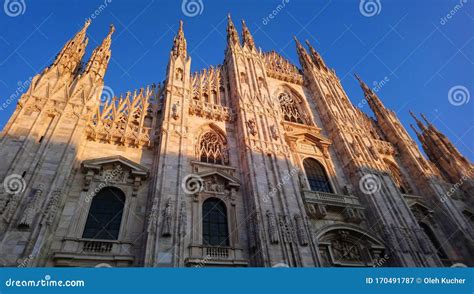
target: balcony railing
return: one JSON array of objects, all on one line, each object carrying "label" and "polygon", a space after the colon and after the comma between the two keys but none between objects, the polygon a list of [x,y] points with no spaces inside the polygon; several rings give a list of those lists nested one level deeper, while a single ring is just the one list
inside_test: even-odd
[{"label": "balcony railing", "polygon": [[238,248],[223,246],[194,245],[192,245],[188,248],[190,248],[189,256],[186,260],[186,265],[191,266],[247,266],[248,262],[244,255],[244,251],[242,249]]},{"label": "balcony railing", "polygon": [[112,251],[112,249],[113,243],[108,242],[104,241],[85,241],[83,244],[83,251],[86,252],[103,253],[107,253]]},{"label": "balcony railing", "polygon": [[77,238],[64,238],[60,249],[54,253],[53,259],[56,266],[94,266],[98,263],[103,262],[108,263],[112,266],[132,266],[134,259],[134,254],[132,248],[133,244],[130,242],[126,242],[118,240],[101,240]]},{"label": "balcony railing", "polygon": [[361,205],[358,198],[355,196],[343,195],[331,193],[315,191],[305,190],[304,193],[304,200],[308,203],[331,205],[341,206],[345,207],[350,206],[355,206],[360,207]]},{"label": "balcony railing", "polygon": [[206,247],[205,249],[207,257],[215,259],[228,259],[229,257],[229,248],[223,247]]}]

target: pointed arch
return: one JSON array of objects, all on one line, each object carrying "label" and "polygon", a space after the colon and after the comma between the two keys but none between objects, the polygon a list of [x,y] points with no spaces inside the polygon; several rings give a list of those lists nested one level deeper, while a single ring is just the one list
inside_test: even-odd
[{"label": "pointed arch", "polygon": [[308,110],[305,102],[303,98],[293,89],[287,85],[283,85],[278,88],[276,92],[276,96],[282,112],[283,118],[286,121],[297,123],[301,124],[312,125]]},{"label": "pointed arch", "polygon": [[226,137],[224,133],[219,127],[212,123],[204,127],[197,141],[196,152],[196,156],[199,161],[207,163],[225,165],[229,164],[228,154],[227,141]]}]

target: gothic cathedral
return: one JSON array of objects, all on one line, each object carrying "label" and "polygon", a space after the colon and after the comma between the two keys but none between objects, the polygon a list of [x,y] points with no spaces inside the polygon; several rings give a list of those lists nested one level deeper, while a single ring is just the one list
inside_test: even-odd
[{"label": "gothic cathedral", "polygon": [[1,134],[0,145],[0,263],[4,266],[50,267],[287,267],[383,266],[414,267],[473,266],[474,238],[473,224],[474,190],[473,166],[431,122],[413,115],[417,125],[415,130],[427,157],[423,155],[394,112],[386,108],[376,93],[357,76],[366,101],[375,115],[371,118],[352,104],[336,74],[309,43],[305,46],[295,39],[300,68],[274,51],[261,52],[243,20],[240,36],[229,15],[227,27],[227,46],[222,64],[192,73],[182,21],[172,44],[165,81],[104,100],[104,78],[111,56],[113,25],[101,44],[93,51],[88,63],[82,63],[87,43],[86,31],[90,21],[63,47],[51,65],[34,77]]}]

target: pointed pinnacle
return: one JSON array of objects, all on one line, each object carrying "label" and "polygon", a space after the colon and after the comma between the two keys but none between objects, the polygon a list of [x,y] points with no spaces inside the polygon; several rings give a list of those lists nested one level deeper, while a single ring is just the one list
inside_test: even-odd
[{"label": "pointed pinnacle", "polygon": [[420,113],[421,116],[425,122],[429,125],[431,125],[431,123],[426,117],[423,113]]},{"label": "pointed pinnacle", "polygon": [[91,19],[87,19],[84,24],[83,28],[88,28],[89,27],[91,23]]},{"label": "pointed pinnacle", "polygon": [[420,134],[416,128],[415,128],[413,124],[410,124],[410,126],[414,132],[415,132],[417,136],[420,136]]},{"label": "pointed pinnacle", "polygon": [[360,77],[357,73],[354,73],[355,78],[360,82],[358,83],[362,83],[360,84],[364,83]]},{"label": "pointed pinnacle", "polygon": [[302,45],[299,40],[298,40],[296,36],[293,36],[293,37],[298,48],[304,49]]},{"label": "pointed pinnacle", "polygon": [[113,34],[115,30],[115,26],[112,24],[110,24],[109,29],[109,33],[108,34],[109,36]]},{"label": "pointed pinnacle", "polygon": [[424,130],[425,128],[424,124],[412,113],[414,112],[409,111],[410,114],[416,122],[418,126],[421,130]]}]

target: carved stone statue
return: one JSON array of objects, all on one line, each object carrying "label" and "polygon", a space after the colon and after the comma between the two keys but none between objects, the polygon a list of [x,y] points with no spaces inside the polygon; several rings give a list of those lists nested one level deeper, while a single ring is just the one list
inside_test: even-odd
[{"label": "carved stone statue", "polygon": [[171,236],[171,232],[172,212],[172,208],[171,201],[169,198],[168,200],[165,207],[163,211],[163,216],[161,230],[161,234],[163,237],[167,237]]},{"label": "carved stone statue", "polygon": [[271,125],[273,126],[270,126],[270,132],[271,136],[274,140],[278,140],[279,136],[278,137],[277,129],[275,125]]},{"label": "carved stone statue", "polygon": [[278,233],[277,231],[275,218],[273,213],[269,210],[267,210],[266,213],[268,224],[268,229],[270,241],[272,244],[276,244],[279,242],[278,237]]},{"label": "carved stone statue", "polygon": [[256,123],[254,119],[251,119],[247,121],[247,125],[249,129],[249,131],[254,137],[257,133],[257,127]]},{"label": "carved stone statue", "polygon": [[177,120],[179,117],[179,111],[180,105],[178,100],[177,102],[175,102],[172,106],[172,115],[173,119]]}]

